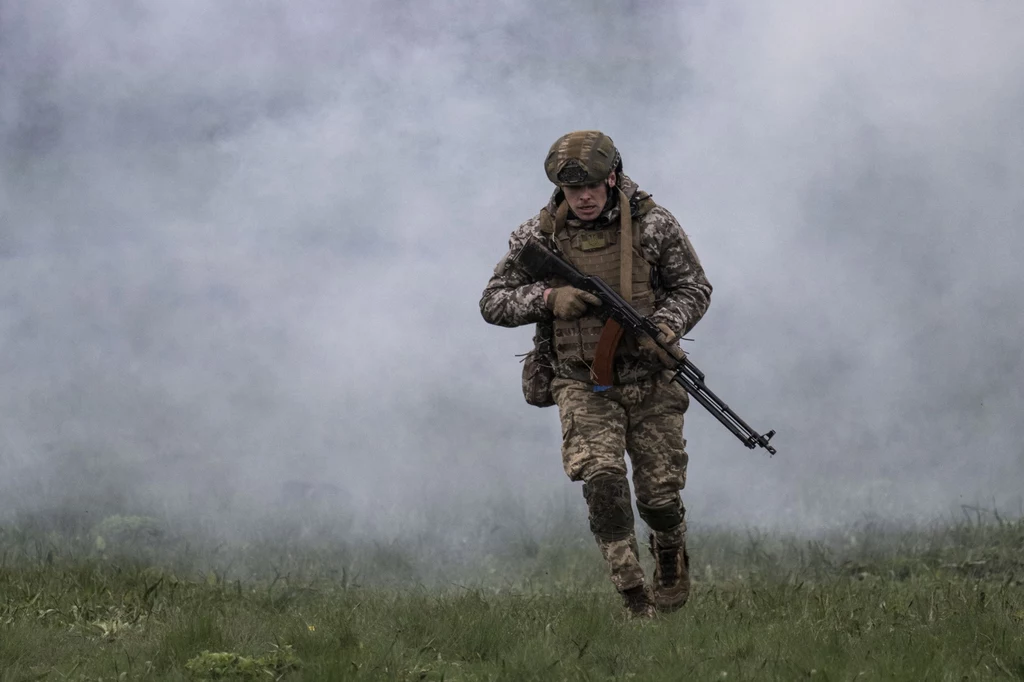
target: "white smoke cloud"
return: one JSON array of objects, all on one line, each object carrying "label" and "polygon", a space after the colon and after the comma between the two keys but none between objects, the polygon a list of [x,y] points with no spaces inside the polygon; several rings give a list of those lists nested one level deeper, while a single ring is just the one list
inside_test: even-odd
[{"label": "white smoke cloud", "polygon": [[0,469],[15,506],[80,493],[91,471],[163,499],[264,498],[289,477],[337,482],[368,519],[388,507],[400,519],[429,505],[494,500],[512,489],[529,501],[573,489],[561,472],[556,414],[522,404],[514,353],[527,349],[530,331],[487,327],[476,309],[478,296],[512,229],[542,206],[550,190],[540,168],[549,143],[568,129],[602,127],[622,148],[627,172],[684,223],[716,290],[690,350],[714,389],[757,429],[778,428],[778,458],[747,452],[695,404],[686,427],[692,459],[686,503],[697,520],[815,525],[873,514],[932,515],[965,501],[1009,505],[1019,493],[1022,462],[1019,231],[1024,212],[1024,89],[1016,76],[1024,57],[1023,9],[1015,2],[713,3],[584,4],[554,7],[533,3],[234,3],[133,1],[101,5],[0,2],[0,342],[2,350]]}]

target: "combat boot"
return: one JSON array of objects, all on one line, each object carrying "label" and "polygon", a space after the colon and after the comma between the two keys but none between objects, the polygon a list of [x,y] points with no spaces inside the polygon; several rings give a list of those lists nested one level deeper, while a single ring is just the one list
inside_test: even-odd
[{"label": "combat boot", "polygon": [[635,587],[624,590],[620,593],[623,597],[626,614],[629,619],[651,619],[655,617],[657,612],[649,590],[646,586],[641,584]]},{"label": "combat boot", "polygon": [[689,560],[684,541],[679,546],[659,546],[653,532],[650,536],[650,549],[655,559],[654,588],[653,600],[658,611],[666,613],[674,611],[682,607],[688,599],[690,588],[690,581],[688,569]]}]

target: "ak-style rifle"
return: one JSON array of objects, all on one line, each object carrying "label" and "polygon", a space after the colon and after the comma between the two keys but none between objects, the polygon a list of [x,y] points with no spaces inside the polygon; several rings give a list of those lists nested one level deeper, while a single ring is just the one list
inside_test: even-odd
[{"label": "ak-style rifle", "polygon": [[584,275],[537,240],[529,240],[513,258],[513,262],[538,280],[556,277],[579,289],[586,291],[600,298],[610,318],[616,321],[624,330],[633,334],[636,338],[649,337],[663,350],[676,360],[673,379],[677,382],[699,403],[749,448],[763,447],[773,456],[776,452],[769,442],[776,432],[772,430],[763,435],[758,434],[706,386],[704,375],[677,346],[661,343],[658,339],[661,332],[656,323],[642,315],[627,301],[599,277]]}]

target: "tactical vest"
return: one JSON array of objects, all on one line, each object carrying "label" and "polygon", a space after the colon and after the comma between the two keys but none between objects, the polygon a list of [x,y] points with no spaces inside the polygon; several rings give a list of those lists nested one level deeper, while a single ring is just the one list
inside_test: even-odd
[{"label": "tactical vest", "polygon": [[[575,228],[565,224],[567,205],[563,202],[553,216],[547,208],[541,211],[541,230],[551,235],[563,257],[585,275],[598,276],[622,296],[621,276],[622,252],[620,224],[610,224],[598,229]],[[595,315],[571,321],[554,319],[553,349],[557,360],[560,364],[592,366],[605,321]],[[651,285],[651,266],[644,257],[640,243],[641,228],[639,219],[657,205],[646,193],[638,192],[632,202],[620,202],[620,210],[630,210],[632,222],[632,304],[644,317],[654,313],[654,292]],[[627,335],[617,347],[615,358],[638,355],[636,340]]]}]

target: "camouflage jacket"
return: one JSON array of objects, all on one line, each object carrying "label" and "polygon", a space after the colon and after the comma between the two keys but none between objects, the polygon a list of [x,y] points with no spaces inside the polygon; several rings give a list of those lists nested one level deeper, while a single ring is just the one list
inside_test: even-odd
[{"label": "camouflage jacket", "polygon": [[[651,264],[655,293],[655,312],[651,318],[658,323],[665,323],[680,336],[690,332],[707,310],[712,290],[690,241],[673,215],[663,207],[657,206],[633,222],[636,230],[639,226],[641,246],[645,258]],[[536,343],[542,344],[551,337],[553,316],[543,301],[543,292],[549,285],[543,281],[536,281],[509,261],[529,239],[535,239],[557,252],[557,243],[540,229],[540,213],[519,226],[510,236],[508,252],[499,262],[481,297],[479,309],[487,323],[508,327],[537,323]],[[570,216],[567,222],[570,226],[599,227],[618,223],[620,206],[614,205],[589,224]],[[634,182],[623,174],[619,186],[628,197],[634,198],[639,190]],[[577,372],[556,366],[556,375],[576,378]],[[553,214],[561,191],[555,191],[547,209]]]}]

